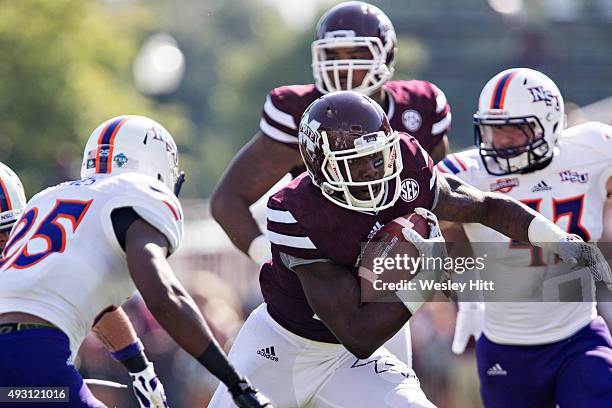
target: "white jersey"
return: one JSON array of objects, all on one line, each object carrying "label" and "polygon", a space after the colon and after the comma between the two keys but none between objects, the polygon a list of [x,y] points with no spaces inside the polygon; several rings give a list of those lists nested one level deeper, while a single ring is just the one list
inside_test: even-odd
[{"label": "white jersey", "polygon": [[172,252],[178,247],[183,235],[183,214],[179,201],[164,184],[150,177],[136,173],[127,173],[114,176],[102,175],[82,180],[64,183],[40,192],[29,201],[21,217],[15,225],[0,262],[0,313],[19,312],[33,314],[54,324],[69,337],[71,352],[75,355],[98,314],[109,306],[119,306],[132,296],[136,290],[129,273],[125,255],[116,238],[111,221],[111,213],[115,208],[132,207],[138,215],[165,235]]},{"label": "white jersey", "polygon": [[[551,220],[565,230],[579,235],[586,241],[596,242],[601,238],[603,229],[603,208],[607,198],[606,183],[612,175],[612,127],[596,122],[591,122],[565,129],[559,138],[552,161],[547,167],[527,174],[514,174],[500,177],[490,175],[485,169],[477,149],[450,155],[437,165],[439,171],[452,174],[483,191],[498,191],[521,201]],[[589,275],[585,271],[554,276],[560,266],[529,266],[544,264],[540,250],[535,251],[515,243],[503,235],[480,224],[463,224],[466,234],[471,242],[508,242],[493,254],[488,254],[487,263],[493,262],[502,267],[503,272],[501,277],[505,292],[518,302],[488,302],[486,306],[484,334],[495,343],[525,345],[552,343],[568,337],[590,322],[596,315],[595,303],[589,302],[529,302],[531,293],[538,292],[538,288],[559,287],[560,281],[575,285],[580,284],[584,293],[593,293],[594,285]]]}]

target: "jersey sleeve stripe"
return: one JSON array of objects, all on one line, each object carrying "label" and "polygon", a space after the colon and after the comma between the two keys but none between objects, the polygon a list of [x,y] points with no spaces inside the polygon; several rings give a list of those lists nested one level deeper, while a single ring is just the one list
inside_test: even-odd
[{"label": "jersey sleeve stripe", "polygon": [[285,126],[292,129],[297,129],[295,121],[292,115],[282,111],[275,106],[274,105],[270,97],[271,96],[267,96],[264,106],[264,111],[270,118],[276,122]]},{"label": "jersey sleeve stripe", "polygon": [[264,111],[263,110],[261,117],[262,118],[271,126],[276,129],[284,133],[297,137],[298,135],[298,131],[297,129],[288,127],[278,122],[277,122]]},{"label": "jersey sleeve stripe", "polygon": [[316,247],[308,237],[302,237],[292,236],[281,234],[268,230],[267,234],[270,242],[277,245],[281,245],[287,247],[301,249],[316,249]]},{"label": "jersey sleeve stripe", "polygon": [[435,90],[437,94],[436,97],[436,113],[440,113],[444,110],[447,105],[447,100],[445,95],[439,88],[435,87]]},{"label": "jersey sleeve stripe", "polygon": [[432,133],[433,135],[437,135],[442,133],[448,129],[450,125],[452,120],[452,116],[451,112],[447,112],[449,113],[443,118],[439,121],[433,124],[432,129]]},{"label": "jersey sleeve stripe", "polygon": [[466,171],[467,169],[466,165],[462,162],[456,154],[451,154],[452,158],[457,162],[463,171]]},{"label": "jersey sleeve stripe", "polygon": [[449,173],[449,171],[444,168],[441,164],[442,163],[438,163],[436,166],[437,170],[443,173]]},{"label": "jersey sleeve stripe", "polygon": [[291,213],[290,211],[277,210],[269,208],[267,208],[267,219],[273,222],[287,224],[297,223],[297,221]]},{"label": "jersey sleeve stripe", "polygon": [[298,143],[298,138],[295,136],[286,133],[272,126],[263,118],[260,121],[260,130],[265,134],[271,138],[280,142],[285,143]]},{"label": "jersey sleeve stripe", "polygon": [[448,157],[446,157],[442,160],[441,164],[442,162],[448,170],[454,174],[458,174],[460,171],[452,162]]}]

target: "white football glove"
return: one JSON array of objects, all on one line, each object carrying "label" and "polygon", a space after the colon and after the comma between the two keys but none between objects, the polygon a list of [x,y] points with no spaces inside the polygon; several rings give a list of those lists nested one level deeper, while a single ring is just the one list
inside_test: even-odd
[{"label": "white football glove", "polygon": [[133,391],[137,398],[141,408],[168,408],[168,406],[163,386],[155,374],[153,363],[149,363],[143,371],[136,373],[129,373],[133,383],[132,382]]},{"label": "white football glove", "polygon": [[[428,259],[447,258],[447,254],[445,242],[440,230],[437,218],[433,213],[424,208],[418,207],[413,211],[427,220],[430,231],[428,238],[423,238],[419,233],[412,229],[407,227],[402,229],[402,233],[405,239],[413,244],[419,252],[420,256],[424,257],[427,264],[429,263]],[[430,301],[435,294],[435,291],[422,290],[410,291],[397,291],[396,293],[400,299],[413,315],[425,302]],[[431,270],[423,267],[413,279],[416,284],[418,280],[441,282],[449,278],[448,272],[444,270]]]},{"label": "white football glove", "polygon": [[588,268],[593,277],[594,281],[600,281],[604,282],[609,290],[612,290],[612,271],[607,261],[599,249],[596,244],[584,242],[580,237],[574,234],[568,234],[560,240],[556,245],[554,252],[558,254],[562,261],[568,265],[571,269],[584,268]]},{"label": "white football glove", "polygon": [[484,311],[485,305],[481,302],[459,302],[453,341],[451,349],[453,353],[458,355],[463,353],[471,336],[478,340],[482,332],[484,324]]},{"label": "white football glove", "polygon": [[426,258],[434,258],[441,257],[445,259],[447,256],[445,241],[442,235],[437,218],[432,212],[424,208],[418,207],[413,212],[427,219],[430,230],[429,237],[426,239],[422,237],[419,233],[412,229],[407,227],[402,229],[402,233],[405,239],[414,245],[422,256]]}]

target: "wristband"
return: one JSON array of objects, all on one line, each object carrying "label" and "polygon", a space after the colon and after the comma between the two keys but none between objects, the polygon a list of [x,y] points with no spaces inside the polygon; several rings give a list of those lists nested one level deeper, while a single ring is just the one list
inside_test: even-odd
[{"label": "wristband", "polygon": [[206,349],[197,359],[200,363],[229,388],[241,380],[235,369],[231,364],[224,353],[219,347],[214,340],[211,340],[209,345]]},{"label": "wristband", "polygon": [[538,213],[532,220],[528,228],[528,236],[530,243],[549,251],[554,252],[559,241],[563,238],[568,235],[568,234],[555,224],[543,216]]},{"label": "wristband", "polygon": [[266,261],[271,258],[271,245],[267,237],[263,233],[255,238],[251,242],[247,251],[248,256],[258,265],[262,265]]},{"label": "wristband", "polygon": [[397,297],[401,300],[404,305],[413,316],[419,308],[425,304],[426,300],[422,297],[418,291],[403,290],[399,290],[395,292]]},{"label": "wristband", "polygon": [[120,350],[111,353],[112,357],[123,364],[127,368],[130,373],[137,373],[143,371],[147,367],[149,363],[144,351],[144,347],[139,338],[135,342]]},{"label": "wristband", "polygon": [[117,360],[120,361],[135,357],[143,353],[144,347],[139,338],[135,342],[124,348],[120,350],[111,353],[112,357]]}]

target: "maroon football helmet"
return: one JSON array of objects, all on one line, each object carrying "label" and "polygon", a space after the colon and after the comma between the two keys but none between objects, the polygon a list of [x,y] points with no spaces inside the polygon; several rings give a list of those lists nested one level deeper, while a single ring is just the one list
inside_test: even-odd
[{"label": "maroon football helmet", "polygon": [[[320,188],[324,196],[336,204],[349,209],[359,211],[378,211],[392,206],[398,199],[400,190],[402,163],[399,141],[399,134],[391,129],[388,119],[382,108],[369,97],[352,91],[341,91],[324,95],[316,100],[307,108],[302,117],[299,130],[299,147],[308,172],[314,184]],[[394,197],[388,197],[390,190],[394,191]],[[394,189],[391,189],[391,183],[395,183]]]},{"label": "maroon football helmet", "polygon": [[[390,20],[379,8],[363,2],[349,1],[337,5],[325,13],[318,22],[315,40],[312,44],[312,66],[316,87],[320,92],[325,93],[341,90],[353,90],[367,95],[371,95],[393,76],[397,41],[394,28]],[[335,59],[329,56],[330,50],[355,48],[369,51],[369,57],[365,58]],[[353,86],[353,79],[357,71],[367,72],[359,85]]]}]

